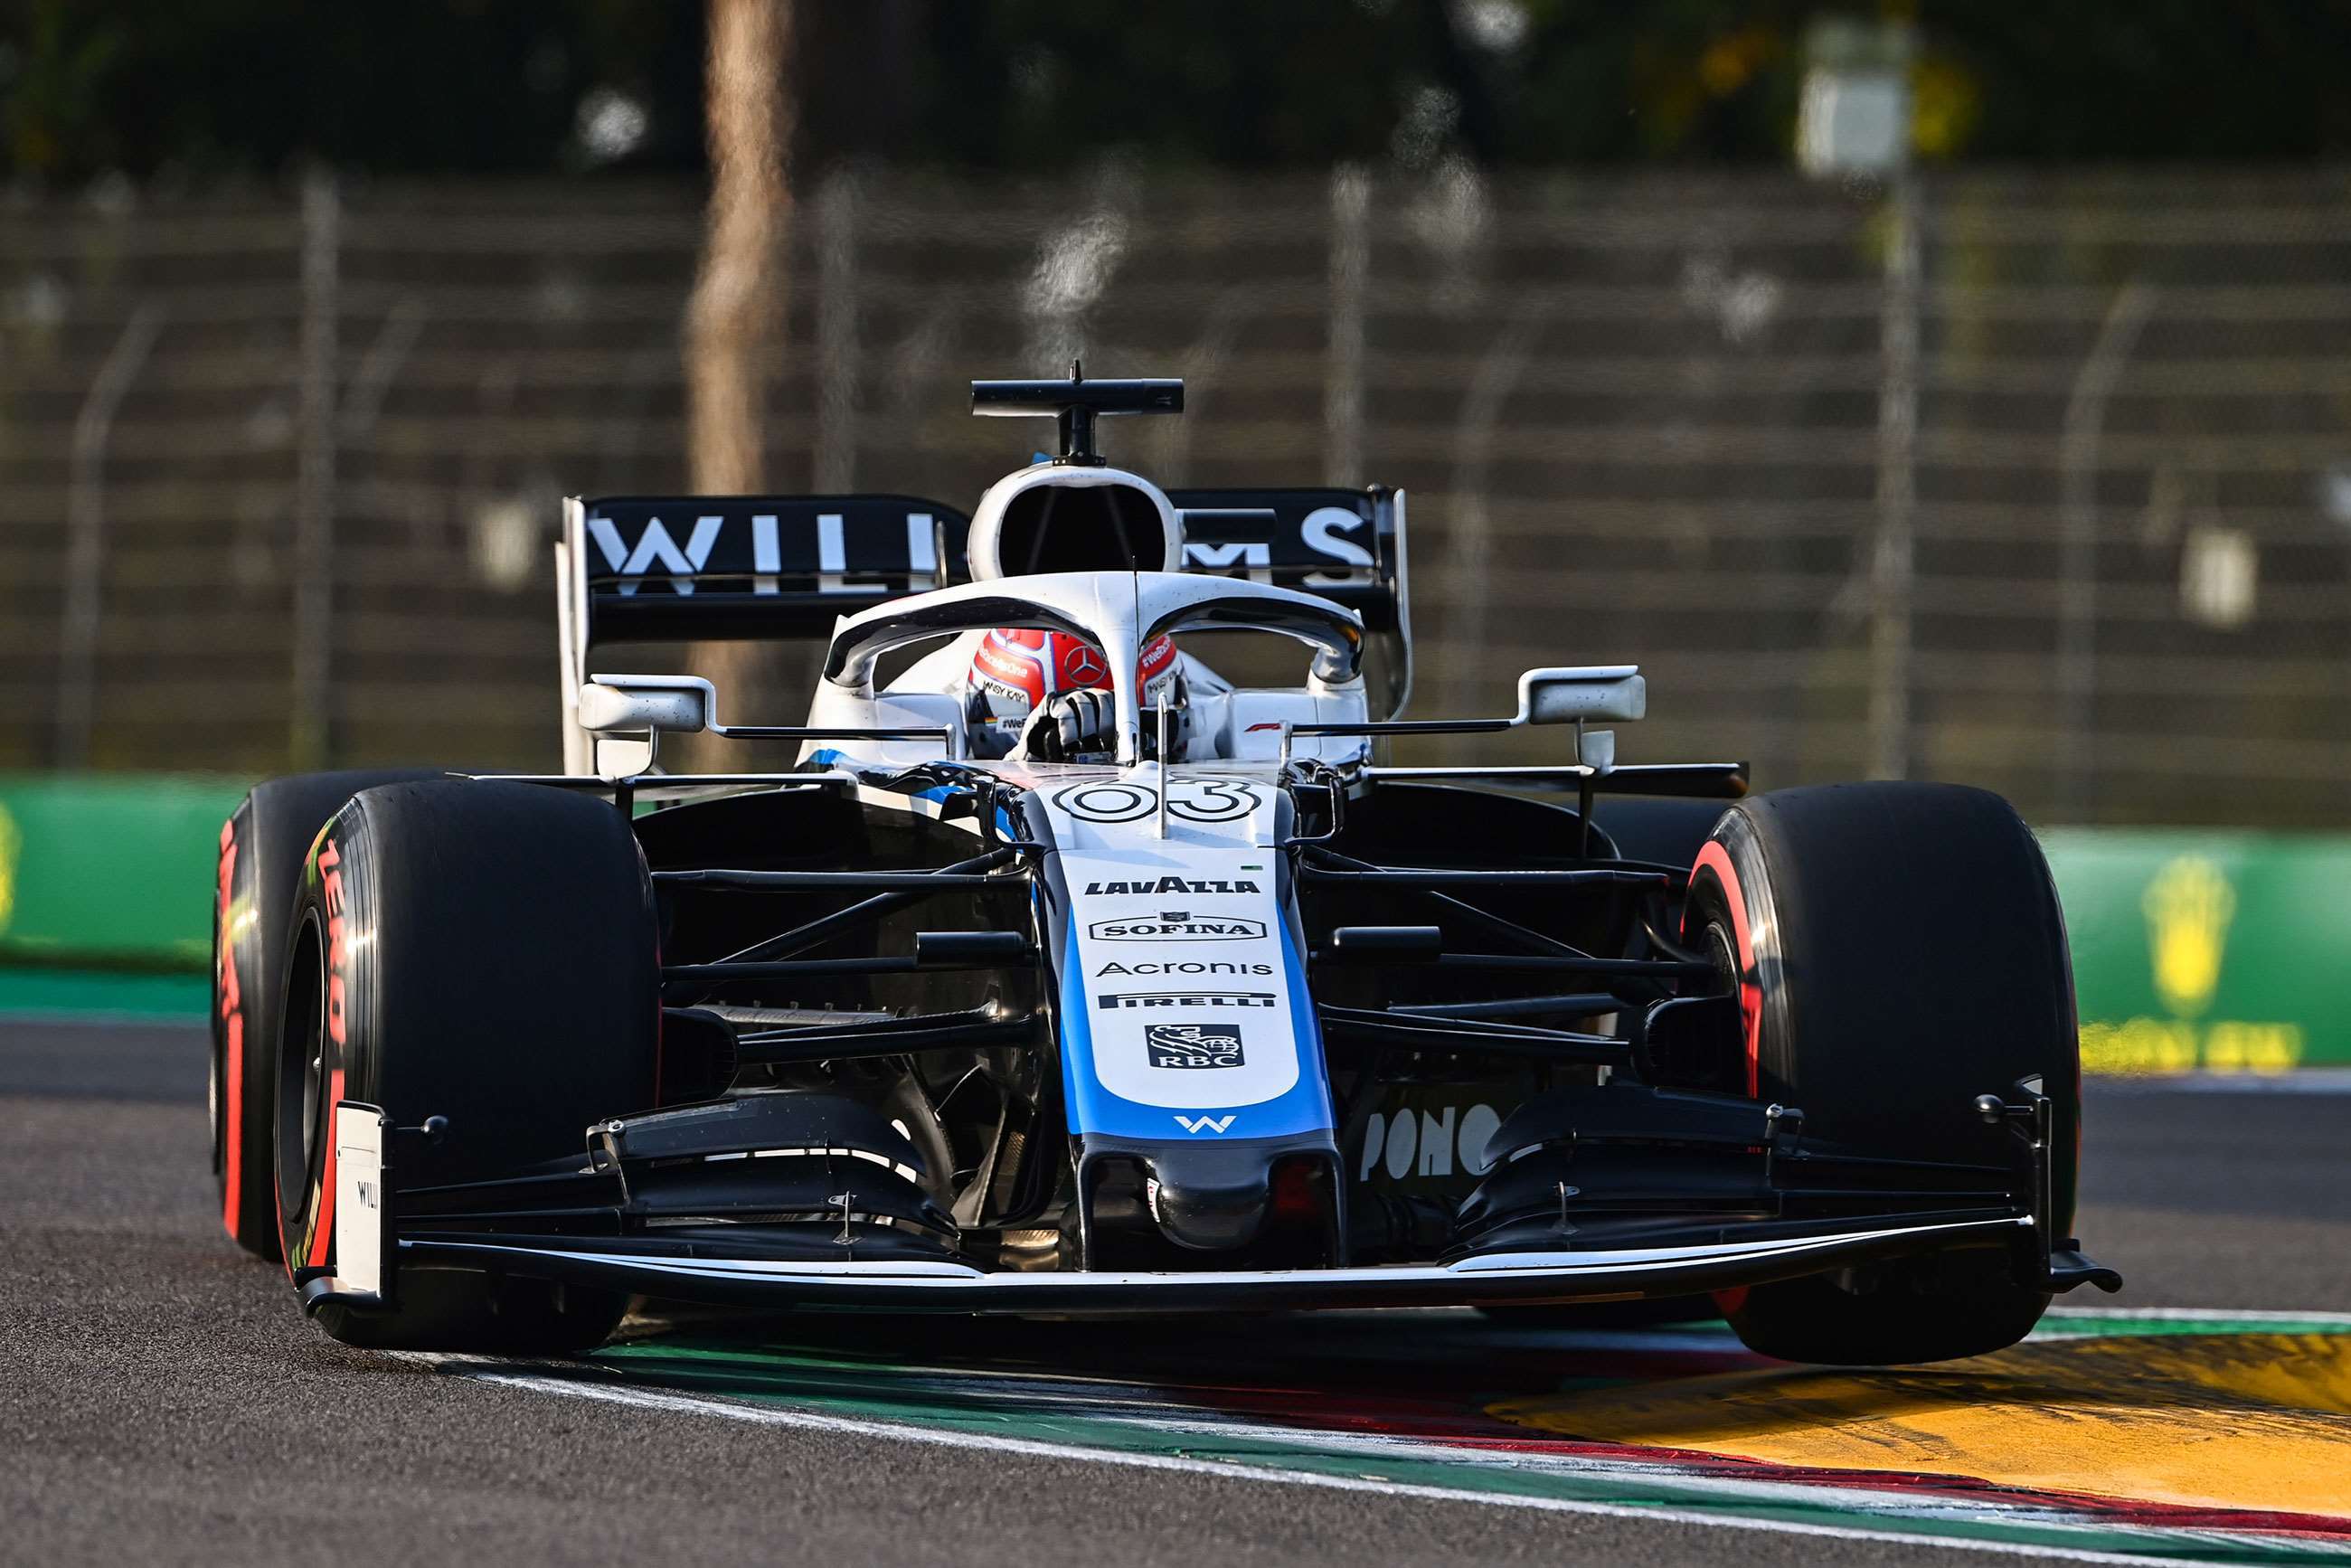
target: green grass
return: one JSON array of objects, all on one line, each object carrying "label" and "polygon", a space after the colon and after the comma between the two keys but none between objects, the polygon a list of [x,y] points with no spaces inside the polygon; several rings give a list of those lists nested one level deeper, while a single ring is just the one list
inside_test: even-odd
[{"label": "green grass", "polygon": [[135,1019],[142,1021],[203,1023],[210,1005],[210,976],[201,973],[162,974],[12,967],[0,967],[0,1016],[44,1015],[97,1019]]}]

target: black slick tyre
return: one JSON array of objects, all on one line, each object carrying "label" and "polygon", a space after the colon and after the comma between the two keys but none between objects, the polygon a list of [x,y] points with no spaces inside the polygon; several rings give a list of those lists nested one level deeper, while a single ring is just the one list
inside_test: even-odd
[{"label": "black slick tyre", "polygon": [[271,1128],[283,969],[303,866],[320,827],[353,794],[379,784],[440,777],[428,770],[323,772],[271,780],[254,789],[222,826],[214,904],[209,1111],[212,1126],[212,1161],[224,1228],[246,1250],[273,1261],[280,1258],[280,1232],[275,1200]]},{"label": "black slick tyre", "polygon": [[[1698,853],[1683,927],[1685,944],[1714,954],[1740,997],[1749,1092],[1803,1110],[1805,1134],[1870,1155],[1998,1166],[2013,1162],[2011,1134],[1975,1114],[1972,1099],[2036,1077],[2054,1105],[2053,1234],[2068,1235],[2074,1205],[2079,1110],[2078,1044],[2065,930],[2047,867],[2029,830],[2005,800],[1983,790],[1934,784],[1869,783],[1782,790],[1736,804]],[[2007,1347],[2032,1329],[2050,1297],[2014,1280],[2008,1250],[1980,1248],[1855,1272],[1757,1285],[1719,1298],[1731,1324],[1750,1349],[1782,1359],[1852,1365],[1935,1362]]]},{"label": "black slick tyre", "polygon": [[[399,1138],[389,1156],[393,1192],[556,1169],[580,1159],[588,1124],[654,1105],[660,1036],[657,934],[651,884],[628,821],[607,800],[519,783],[446,779],[373,789],[350,800],[320,834],[305,867],[288,968],[278,1093],[277,1192],[288,1271],[298,1283],[332,1268],[334,1184],[331,1118],[338,1099],[376,1104],[404,1127],[446,1118],[442,1139]],[[402,1270],[389,1312],[324,1307],[319,1316],[330,1335],[353,1345],[552,1354],[588,1349],[609,1335],[626,1302],[620,1294],[468,1272]]]}]

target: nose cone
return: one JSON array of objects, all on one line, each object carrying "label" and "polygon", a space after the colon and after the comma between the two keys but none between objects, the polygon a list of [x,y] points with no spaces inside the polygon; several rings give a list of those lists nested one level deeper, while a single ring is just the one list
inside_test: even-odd
[{"label": "nose cone", "polygon": [[1202,1250],[1230,1250],[1255,1241],[1265,1223],[1270,1200],[1270,1162],[1261,1151],[1206,1147],[1165,1149],[1150,1160],[1144,1192],[1151,1217],[1166,1238],[1181,1246]]}]

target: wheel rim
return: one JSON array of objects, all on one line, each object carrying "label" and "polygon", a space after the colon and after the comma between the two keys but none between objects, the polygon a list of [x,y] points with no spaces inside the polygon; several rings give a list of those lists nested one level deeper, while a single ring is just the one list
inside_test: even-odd
[{"label": "wheel rim", "polygon": [[324,1091],[327,1050],[325,949],[316,913],[307,913],[298,934],[287,978],[278,1063],[277,1194],[283,1247],[289,1274],[303,1266],[311,1198],[322,1140],[320,1104]]},{"label": "wheel rim", "polygon": [[313,1028],[310,1031],[310,1043],[303,1062],[302,1127],[302,1159],[306,1172],[315,1170],[318,1165],[324,1076],[325,1035],[322,1029]]},{"label": "wheel rim", "polygon": [[225,1108],[223,1051],[216,1040],[209,1057],[207,1079],[207,1107],[211,1131],[211,1167],[216,1175],[225,1175],[225,1145],[226,1139]]},{"label": "wheel rim", "polygon": [[1702,952],[1713,966],[1715,979],[1714,995],[1740,996],[1742,978],[1734,935],[1722,920],[1710,918],[1704,928]]}]

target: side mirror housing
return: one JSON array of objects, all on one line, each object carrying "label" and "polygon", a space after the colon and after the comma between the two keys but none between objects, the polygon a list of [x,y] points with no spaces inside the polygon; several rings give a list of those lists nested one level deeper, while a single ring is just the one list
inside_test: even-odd
[{"label": "side mirror housing", "polygon": [[1511,722],[1515,726],[1561,725],[1587,720],[1639,720],[1646,715],[1646,683],[1635,665],[1541,667],[1524,672],[1519,681],[1519,712]]},{"label": "side mirror housing", "polygon": [[714,691],[708,680],[688,676],[594,675],[579,689],[577,716],[581,727],[591,734],[696,733],[709,727]]}]

